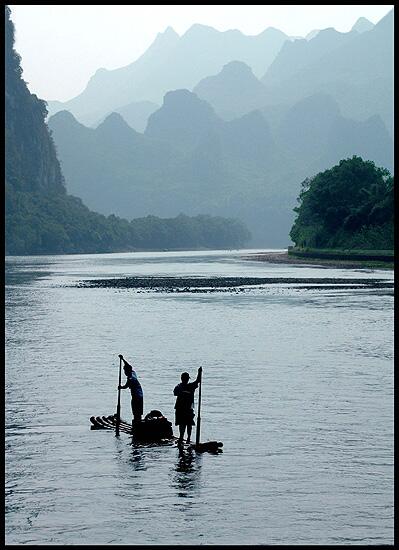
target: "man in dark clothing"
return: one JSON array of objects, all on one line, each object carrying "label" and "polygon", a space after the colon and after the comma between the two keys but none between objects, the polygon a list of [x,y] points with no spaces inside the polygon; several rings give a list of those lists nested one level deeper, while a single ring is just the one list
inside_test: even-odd
[{"label": "man in dark clothing", "polygon": [[124,359],[122,355],[118,355],[124,364],[124,371],[127,378],[126,384],[117,388],[122,389],[130,388],[131,392],[131,404],[133,416],[133,422],[141,422],[141,418],[143,413],[143,391],[140,383],[135,372],[130,364]]},{"label": "man in dark clothing", "polygon": [[178,441],[182,444],[186,426],[187,428],[187,442],[190,442],[192,427],[195,424],[194,419],[195,414],[194,411],[194,393],[201,380],[202,367],[199,367],[197,377],[195,381],[189,384],[190,375],[186,372],[181,374],[181,383],[174,388],[174,395],[177,396],[175,406],[175,425],[179,426],[180,437]]}]

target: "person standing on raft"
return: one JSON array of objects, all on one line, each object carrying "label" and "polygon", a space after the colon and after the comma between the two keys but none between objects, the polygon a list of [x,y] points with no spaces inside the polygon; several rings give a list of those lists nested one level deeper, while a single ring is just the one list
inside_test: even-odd
[{"label": "person standing on raft", "polygon": [[194,393],[196,389],[201,381],[202,367],[199,367],[197,377],[195,381],[189,384],[190,375],[186,372],[181,373],[181,382],[174,389],[174,395],[177,396],[175,406],[175,425],[179,426],[180,437],[177,442],[182,443],[186,427],[187,427],[187,442],[190,442],[192,426],[195,425],[194,418],[195,415],[194,410]]},{"label": "person standing on raft", "polygon": [[123,357],[120,353],[119,358],[124,362],[124,372],[127,378],[126,384],[122,386],[118,386],[118,389],[123,389],[130,388],[131,394],[131,405],[133,417],[133,423],[141,422],[141,418],[143,414],[143,391],[141,385],[133,368]]}]

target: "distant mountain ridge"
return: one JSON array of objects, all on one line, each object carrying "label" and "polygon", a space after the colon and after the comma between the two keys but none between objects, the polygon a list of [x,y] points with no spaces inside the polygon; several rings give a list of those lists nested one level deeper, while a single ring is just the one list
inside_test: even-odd
[{"label": "distant mountain ridge", "polygon": [[338,48],[358,35],[354,30],[348,33],[341,33],[332,28],[328,28],[318,32],[311,40],[303,39],[285,43],[264,76],[261,80],[265,85],[269,86],[276,82],[281,82],[296,74],[305,67],[317,61],[326,54]]},{"label": "distant mountain ridge", "polygon": [[261,80],[267,89],[268,105],[290,104],[318,92],[324,92],[333,96],[338,103],[343,114],[348,117],[363,120],[376,114],[380,115],[391,135],[393,130],[393,9],[370,30],[360,33],[353,30],[345,36],[330,29],[320,32],[311,41],[297,41],[285,44]]},{"label": "distant mountain ridge", "polygon": [[91,125],[111,111],[116,110],[132,102],[147,101],[160,104],[165,94],[170,90],[186,88],[190,90],[202,79],[212,74],[216,74],[226,63],[237,60],[247,63],[257,76],[261,76],[265,72],[284,42],[291,39],[288,35],[276,29],[268,28],[256,36],[247,36],[236,29],[222,32],[203,25],[195,24],[180,37],[170,26],[164,33],[159,33],[153,43],[141,57],[129,65],[115,70],[100,69],[92,76],[83,92],[68,102],[48,102],[50,115],[62,109],[70,110],[78,119],[86,124]]},{"label": "distant mountain ridge", "polygon": [[146,131],[142,134],[131,129],[118,113],[110,115],[96,130],[82,126],[67,112],[59,112],[49,120],[69,189],[98,211],[108,213],[111,205],[119,215],[135,217],[152,213],[159,216],[175,216],[181,211],[194,215],[205,211],[213,215],[234,216],[243,220],[259,243],[265,234],[272,245],[283,246],[293,220],[293,211],[301,179],[328,167],[342,158],[357,154],[390,168],[392,164],[392,141],[379,117],[373,117],[364,122],[353,121],[342,116],[337,102],[325,93],[301,101],[283,113],[280,121],[273,130],[261,112],[256,110],[229,121],[222,120],[207,102],[188,90],[177,90],[166,94],[162,106],[150,116]]},{"label": "distant mountain ridge", "polygon": [[[375,25],[361,16],[347,33],[341,33],[332,28],[312,31],[303,39],[291,37],[276,29],[268,28],[256,36],[245,36],[238,29],[221,32],[204,25],[194,24],[181,37],[170,27],[158,35],[146,52],[138,59],[127,66],[112,70],[100,69],[92,76],[83,92],[67,102],[48,102],[49,115],[64,109],[70,110],[78,120],[89,126],[95,126],[111,112],[120,112],[131,126],[138,131],[144,131],[149,117],[168,91],[179,89],[191,90],[210,102],[221,117],[231,119],[255,108],[264,109],[268,106],[284,103],[288,105],[306,96],[321,91],[332,94],[339,102],[344,114],[362,120],[379,113],[392,135],[392,108],[386,107],[392,92],[392,78],[375,74],[380,64],[385,65],[381,51],[379,63],[360,63],[363,74],[359,83],[359,73],[341,75],[339,61],[332,53],[344,56],[350,64],[352,43],[356,47],[356,38],[366,35],[363,57],[374,48],[380,52],[381,44],[367,44],[371,32],[382,25],[384,20],[392,18],[392,12]],[[218,75],[234,66],[234,62],[241,62],[252,70],[254,81],[248,95],[245,87],[249,78],[241,70],[242,84],[239,77],[232,81],[235,90],[224,88],[223,93],[227,94],[225,107],[221,107],[222,100],[215,97],[218,93]],[[392,30],[388,29],[386,37],[380,36],[380,42],[385,42],[392,49]],[[263,101],[260,85],[267,87]],[[327,68],[331,74],[316,77]],[[346,44],[348,48],[339,51]],[[365,97],[359,101],[359,94]],[[247,107],[242,106],[247,99]],[[377,91],[373,92],[372,83]]]}]

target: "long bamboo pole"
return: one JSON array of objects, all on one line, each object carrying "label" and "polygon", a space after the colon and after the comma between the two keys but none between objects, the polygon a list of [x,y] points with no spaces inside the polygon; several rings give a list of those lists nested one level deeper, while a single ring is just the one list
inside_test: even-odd
[{"label": "long bamboo pole", "polygon": [[196,436],[196,444],[198,447],[200,440],[201,418],[201,398],[202,378],[202,371],[201,374],[199,385],[198,407],[197,417]]},{"label": "long bamboo pole", "polygon": [[121,388],[120,390],[121,382],[121,378],[122,362],[122,358],[120,358],[119,373],[118,395],[117,407],[116,414],[116,436],[119,436],[120,418],[120,402]]}]

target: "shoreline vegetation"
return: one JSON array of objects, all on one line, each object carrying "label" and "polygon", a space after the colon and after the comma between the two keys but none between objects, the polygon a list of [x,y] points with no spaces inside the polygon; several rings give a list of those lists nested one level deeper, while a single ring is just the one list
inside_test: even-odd
[{"label": "shoreline vegetation", "polygon": [[298,199],[299,205],[293,209],[298,214],[289,235],[295,246],[293,250],[303,256],[334,260],[357,260],[384,262],[394,260],[385,254],[394,250],[394,178],[386,168],[376,166],[374,162],[355,155],[351,158],[343,159],[333,167],[303,181]]},{"label": "shoreline vegetation", "polygon": [[253,253],[242,257],[246,260],[262,261],[272,263],[318,265],[323,267],[352,269],[357,268],[369,268],[388,269],[392,270],[394,267],[394,255],[393,251],[387,250],[365,250],[325,249],[317,249],[289,247],[286,251],[266,252]]}]

